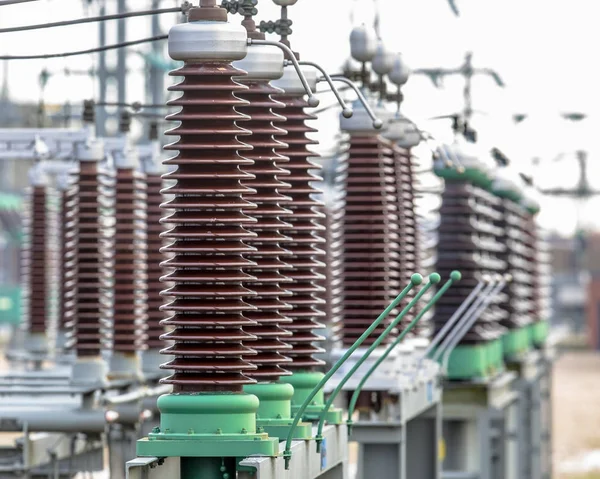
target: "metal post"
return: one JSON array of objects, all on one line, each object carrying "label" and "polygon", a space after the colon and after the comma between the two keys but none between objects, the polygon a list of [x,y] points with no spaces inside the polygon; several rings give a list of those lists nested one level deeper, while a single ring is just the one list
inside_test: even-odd
[{"label": "metal post", "polygon": [[[106,52],[103,51],[99,53],[98,68],[99,98],[99,103],[105,103],[107,100],[107,80],[106,57]],[[103,105],[96,110],[96,133],[98,137],[102,137],[106,136],[106,110]],[[99,42],[99,46],[101,47],[106,45],[106,22],[98,22]],[[102,16],[106,15],[106,9],[104,0],[101,0],[100,7],[100,15]]]},{"label": "metal post", "polygon": [[[127,78],[126,69],[126,61],[127,49],[121,48],[117,50],[117,69],[118,103],[126,103],[126,82]],[[117,22],[117,42],[122,43],[126,41],[126,19],[119,19]],[[117,8],[119,14],[126,12],[126,0],[118,0]]]}]

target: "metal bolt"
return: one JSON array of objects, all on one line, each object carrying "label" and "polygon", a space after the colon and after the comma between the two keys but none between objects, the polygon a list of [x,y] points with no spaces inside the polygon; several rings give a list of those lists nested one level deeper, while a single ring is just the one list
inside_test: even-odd
[{"label": "metal bolt", "polygon": [[247,432],[246,428],[242,428],[241,433],[242,434],[247,434]]},{"label": "metal bolt", "polygon": [[221,428],[217,428],[216,433],[217,434],[222,434],[222,430]]},{"label": "metal bolt", "polygon": [[160,433],[160,428],[156,426],[156,428],[155,426],[152,430],[152,433],[156,434]]}]

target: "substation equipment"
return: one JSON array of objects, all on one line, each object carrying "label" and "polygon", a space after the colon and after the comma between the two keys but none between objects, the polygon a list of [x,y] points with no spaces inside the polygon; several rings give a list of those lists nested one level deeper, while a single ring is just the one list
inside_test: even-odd
[{"label": "substation equipment", "polygon": [[[82,129],[0,129],[0,159],[19,158],[32,160],[25,215],[23,327],[14,335],[6,355],[11,370],[0,377],[0,477],[70,477],[81,471],[102,471],[107,448],[110,478],[366,478],[371,472],[392,478],[550,479],[550,381],[552,353],[546,342],[548,327],[547,261],[535,217],[539,207],[506,172],[485,164],[485,156],[457,132],[455,143],[434,148],[434,171],[444,182],[437,228],[428,232],[418,214],[420,165],[412,151],[424,138],[418,127],[401,113],[402,91],[410,73],[401,55],[393,53],[367,26],[354,27],[350,37],[351,55],[341,75],[332,75],[291,48],[288,10],[297,0],[273,0],[281,9],[281,19],[255,25],[256,1],[222,2],[204,0],[188,11],[188,22],[171,27],[168,42],[170,58],[184,64],[170,74],[183,79],[168,89],[181,95],[167,104],[178,110],[166,117],[177,125],[165,133],[177,140],[163,148],[175,155],[162,162],[156,122],[146,143],[133,145],[129,132],[131,115],[123,109],[116,138],[95,137],[93,102],[85,102]],[[340,140],[332,193],[322,197],[320,167],[311,148],[318,132],[311,126],[318,82],[328,84],[340,105]],[[343,82],[358,98],[349,106],[334,85]],[[267,40],[265,33],[279,33],[280,41]],[[242,14],[241,24],[228,14]]]}]

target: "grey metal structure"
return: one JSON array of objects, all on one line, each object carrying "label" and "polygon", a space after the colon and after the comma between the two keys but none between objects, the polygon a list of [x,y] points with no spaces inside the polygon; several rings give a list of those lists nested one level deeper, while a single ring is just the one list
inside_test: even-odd
[{"label": "grey metal structure", "polygon": [[442,464],[442,479],[511,479],[517,477],[516,460],[518,452],[518,444],[516,440],[516,429],[518,425],[518,402],[519,394],[514,388],[517,377],[515,373],[506,371],[490,379],[463,382],[447,381],[443,384],[443,435],[445,451]]},{"label": "grey metal structure", "polygon": [[519,453],[518,458],[518,479],[552,479],[552,471],[551,449],[552,445],[552,364],[554,360],[554,351],[550,349],[531,351],[523,357],[506,363],[518,376],[514,386],[519,395],[517,439]]},{"label": "grey metal structure", "polygon": [[[329,425],[324,428],[323,434],[324,438],[320,452],[317,452],[315,441],[306,441],[302,440],[294,441],[291,448],[292,456],[289,470],[286,470],[283,457],[249,457],[241,460],[237,478],[239,479],[346,479],[348,475],[348,441],[345,425]],[[179,477],[179,458],[139,457],[126,463],[126,479],[145,479],[174,478]],[[284,451],[285,443],[280,443],[280,451]],[[316,435],[316,426],[312,431]]]}]

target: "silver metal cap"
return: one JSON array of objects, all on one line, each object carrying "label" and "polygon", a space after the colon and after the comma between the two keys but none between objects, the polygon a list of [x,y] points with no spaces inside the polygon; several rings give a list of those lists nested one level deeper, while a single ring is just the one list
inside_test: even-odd
[{"label": "silver metal cap", "polygon": [[44,186],[48,185],[48,178],[44,170],[42,163],[38,163],[31,167],[28,173],[29,181],[31,186]]},{"label": "silver metal cap", "polygon": [[394,61],[395,59],[394,54],[389,51],[381,41],[377,45],[376,53],[372,61],[372,68],[375,73],[379,75],[385,75],[391,72],[394,65]]},{"label": "silver metal cap", "polygon": [[373,59],[376,53],[377,45],[377,38],[373,29],[367,28],[364,24],[353,29],[350,35],[351,57],[362,63],[370,61]]},{"label": "silver metal cap", "polygon": [[409,67],[405,63],[400,53],[397,53],[394,57],[392,68],[388,76],[391,82],[398,86],[402,86],[407,82],[411,72]]},{"label": "silver metal cap", "polygon": [[383,125],[381,129],[374,128],[373,121],[369,115],[361,102],[357,99],[352,104],[352,108],[354,112],[352,118],[345,118],[340,113],[340,129],[352,133],[373,133],[378,134],[384,132],[387,128],[388,124],[388,120],[391,115],[391,113],[381,106],[372,107],[374,113],[377,118],[383,121]]},{"label": "silver metal cap", "polygon": [[247,52],[247,31],[241,24],[226,22],[204,21],[194,21],[173,26],[169,31],[168,48],[169,55],[172,59],[182,61],[203,60],[234,61],[243,59]]},{"label": "silver metal cap", "polygon": [[104,142],[100,139],[94,138],[84,143],[77,143],[74,148],[75,152],[75,158],[79,161],[102,161],[105,155],[104,150]]},{"label": "silver metal cap", "polygon": [[268,45],[263,45],[253,44],[248,47],[246,57],[233,63],[235,67],[247,72],[247,75],[236,79],[243,82],[254,80],[275,80],[281,78],[284,72],[284,55],[282,50]]},{"label": "silver metal cap", "polygon": [[[306,94],[306,90],[304,88],[296,71],[293,66],[288,66],[283,69],[283,75],[278,79],[271,82],[272,86],[282,89],[286,94],[293,95],[302,95]],[[306,66],[301,66],[301,69],[312,91],[316,91],[317,79],[317,72],[314,68]]]}]

